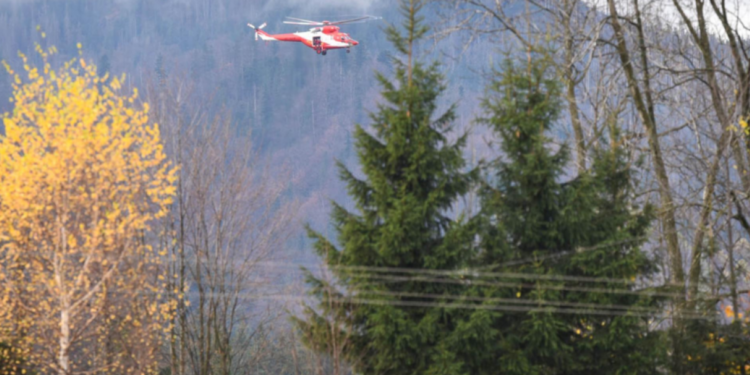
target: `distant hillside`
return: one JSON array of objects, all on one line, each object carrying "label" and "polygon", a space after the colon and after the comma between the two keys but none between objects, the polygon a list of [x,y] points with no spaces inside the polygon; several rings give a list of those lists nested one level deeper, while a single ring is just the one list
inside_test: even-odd
[{"label": "distant hillside", "polygon": [[[77,55],[76,44],[82,43],[85,57],[96,62],[101,70],[127,74],[127,84],[142,88],[162,69],[166,75],[190,80],[196,90],[195,100],[210,101],[214,111],[224,109],[231,114],[238,132],[251,132],[255,148],[277,169],[285,167],[290,171],[293,184],[287,195],[301,202],[300,220],[323,230],[328,223],[329,199],[348,203],[343,184],[338,181],[334,158],[353,166],[357,163],[350,135],[355,123],[368,124],[368,112],[378,101],[379,91],[373,71],[390,72],[390,45],[382,31],[386,21],[399,20],[395,3],[359,1],[345,7],[342,1],[327,1],[331,5],[306,6],[300,1],[250,3],[239,0],[196,0],[152,1],[146,0],[0,2],[0,58],[18,67],[17,51],[33,56],[34,42],[58,46],[61,54],[54,60],[58,63]],[[301,45],[254,41],[252,30],[245,24],[268,22],[268,33],[303,31],[305,27],[281,24],[286,15],[312,19],[334,19],[363,13],[380,16],[384,20],[348,25],[343,29],[361,43],[349,53],[333,51],[324,57]],[[444,98],[445,103],[459,102],[460,129],[465,128],[473,118],[483,86],[477,70],[488,69],[493,47],[479,43],[462,55],[461,63],[440,56],[449,79],[449,89]],[[460,52],[462,40],[455,37],[442,42],[439,48]],[[0,98],[10,97],[10,83],[6,74],[0,74]],[[38,24],[47,35],[43,41],[35,29]],[[1,100],[0,110],[5,111],[10,108],[7,100]]]}]

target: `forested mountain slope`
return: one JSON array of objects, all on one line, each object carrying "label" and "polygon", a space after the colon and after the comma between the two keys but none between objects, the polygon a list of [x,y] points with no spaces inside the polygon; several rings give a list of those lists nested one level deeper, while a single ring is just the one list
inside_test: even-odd
[{"label": "forested mountain slope", "polygon": [[[391,48],[382,31],[386,22],[400,22],[393,1],[296,1],[184,0],[162,1],[137,0],[75,1],[0,1],[0,59],[19,68],[18,52],[34,57],[34,43],[56,46],[61,52],[54,61],[59,63],[77,55],[77,43],[82,45],[84,57],[95,60],[101,72],[127,75],[126,85],[141,89],[161,78],[160,73],[193,87],[192,99],[197,104],[210,103],[213,112],[224,110],[231,115],[237,133],[251,132],[255,148],[274,170],[287,172],[292,180],[287,197],[299,200],[301,207],[299,219],[304,222],[326,223],[329,198],[345,199],[344,186],[338,181],[334,158],[353,166],[354,156],[351,135],[355,123],[369,125],[368,111],[374,108],[379,96],[373,71],[387,71]],[[361,43],[348,54],[344,51],[333,51],[325,57],[300,44],[254,41],[252,29],[245,24],[267,22],[266,31],[273,34],[304,31],[307,27],[281,24],[286,16],[333,20],[363,14],[379,16],[382,20],[346,25],[341,29]],[[450,86],[443,103],[459,102],[459,127],[470,125],[482,88],[480,70],[487,69],[493,46],[476,44],[459,60],[435,53],[435,58],[440,58]],[[440,43],[439,48],[456,57],[464,46],[458,37]],[[0,73],[0,97],[8,98],[10,94],[10,76]],[[10,103],[3,99],[0,111],[8,111]],[[41,39],[37,26],[47,35]]]}]

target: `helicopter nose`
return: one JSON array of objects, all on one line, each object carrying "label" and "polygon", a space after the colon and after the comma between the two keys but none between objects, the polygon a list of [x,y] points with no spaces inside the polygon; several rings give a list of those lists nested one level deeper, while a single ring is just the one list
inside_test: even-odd
[{"label": "helicopter nose", "polygon": [[354,40],[352,40],[352,45],[356,45],[355,46],[359,44],[358,41]]}]

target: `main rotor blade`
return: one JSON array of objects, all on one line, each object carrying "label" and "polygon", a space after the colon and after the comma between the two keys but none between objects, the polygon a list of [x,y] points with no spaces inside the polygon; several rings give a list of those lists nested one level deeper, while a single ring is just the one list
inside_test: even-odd
[{"label": "main rotor blade", "polygon": [[304,25],[309,26],[320,26],[324,24],[319,22],[313,23],[307,23],[288,21],[283,21],[284,24]]},{"label": "main rotor blade", "polygon": [[295,21],[305,22],[312,23],[321,23],[318,21],[314,21],[303,19],[292,17],[287,16],[286,18],[288,18]]},{"label": "main rotor blade", "polygon": [[377,18],[375,17],[369,16],[366,16],[362,17],[353,19],[338,21],[331,22],[328,24],[333,25],[338,25],[355,22],[373,18]]}]

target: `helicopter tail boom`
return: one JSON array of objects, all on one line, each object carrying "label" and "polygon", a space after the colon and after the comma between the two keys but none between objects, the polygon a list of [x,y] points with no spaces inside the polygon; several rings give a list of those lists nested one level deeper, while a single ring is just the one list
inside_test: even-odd
[{"label": "helicopter tail boom", "polygon": [[250,24],[247,25],[255,30],[255,39],[258,40],[258,38],[267,41],[295,42],[304,42],[304,38],[296,34],[269,34],[261,29],[267,24],[264,24],[257,28]]}]

